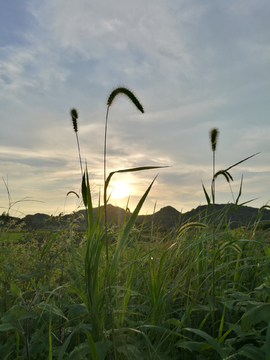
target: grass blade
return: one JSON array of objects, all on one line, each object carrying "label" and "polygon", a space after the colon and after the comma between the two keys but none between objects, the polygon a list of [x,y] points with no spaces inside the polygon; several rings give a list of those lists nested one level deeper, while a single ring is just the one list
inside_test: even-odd
[{"label": "grass blade", "polygon": [[242,174],[240,186],[239,193],[236,200],[235,205],[237,205],[242,192],[242,186],[243,180],[243,176]]},{"label": "grass blade", "polygon": [[259,154],[261,152],[257,152],[259,153],[256,153],[238,162],[224,170],[227,171],[236,166],[242,163],[255,156]]},{"label": "grass blade", "polygon": [[230,180],[234,181],[233,180],[233,179],[229,172],[226,170],[221,170],[219,171],[214,175],[214,179],[216,179],[219,175],[223,175],[229,184]]},{"label": "grass blade", "polygon": [[202,185],[204,192],[207,202],[208,206],[212,205],[211,204],[211,201],[209,196],[202,182]]},{"label": "grass blade", "polygon": [[120,240],[118,243],[112,262],[111,267],[111,271],[110,275],[111,279],[111,283],[113,282],[112,281],[115,276],[116,271],[120,254],[122,248],[128,236],[130,231],[132,228],[144,202],[148,195],[156,178],[156,176],[140,200],[130,218],[124,230]]},{"label": "grass blade", "polygon": [[202,337],[218,352],[222,359],[226,357],[226,354],[218,343],[217,343],[215,339],[205,332],[201,330],[189,328],[182,329],[185,330],[192,332],[197,335],[198,335]]},{"label": "grass blade", "polygon": [[169,167],[167,166],[148,166],[144,167],[140,167],[127,169],[118,170],[110,173],[106,180],[105,184],[105,188],[107,189],[110,181],[112,177],[115,173],[133,172],[148,170],[150,170],[155,169]]},{"label": "grass blade", "polygon": [[99,359],[96,347],[91,334],[89,331],[85,330],[85,332],[87,336],[88,343],[90,351],[91,357],[92,360],[99,360]]}]

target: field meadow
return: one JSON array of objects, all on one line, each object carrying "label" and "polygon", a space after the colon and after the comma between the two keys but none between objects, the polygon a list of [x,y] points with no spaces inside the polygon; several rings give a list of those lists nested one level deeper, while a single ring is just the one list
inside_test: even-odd
[{"label": "field meadow", "polygon": [[[201,226],[197,223],[189,223],[175,231],[156,235],[153,228],[148,237],[142,236],[143,227],[131,229],[125,243],[121,248],[115,269],[113,262],[124,230],[108,225],[109,264],[106,260],[105,224],[97,224],[96,235],[89,245],[86,232],[76,231],[76,224],[71,223],[69,228],[61,231],[32,233],[9,228],[9,224],[1,228],[1,262],[0,347],[2,359],[228,359],[268,359],[270,355],[270,303],[270,251],[269,232],[258,229],[259,220],[252,228],[230,230],[230,224],[224,224],[223,214],[218,214],[219,223],[212,226],[207,225],[207,219],[202,219]],[[213,236],[217,245],[213,249]]]},{"label": "field meadow", "polygon": [[[82,177],[81,194],[70,191],[69,196],[80,196],[87,211],[87,231],[77,231],[75,216],[67,228],[51,231],[33,231],[15,227],[10,220],[2,223],[0,227],[0,295],[0,358],[6,360],[22,359],[93,360],[164,360],[243,359],[270,360],[270,244],[269,229],[261,227],[261,210],[252,226],[231,229],[231,225],[226,219],[226,213],[217,211],[213,221],[206,215],[201,217],[199,221],[190,221],[167,232],[160,232],[156,226],[135,226],[135,221],[154,182],[149,185],[134,211],[118,227],[108,222],[106,211],[108,201],[107,190],[114,172],[143,171],[157,167],[147,167],[119,170],[106,174],[106,141],[109,109],[118,95],[124,95],[143,113],[143,108],[133,93],[125,88],[116,88],[108,98],[105,130],[104,161],[104,207],[100,207],[99,217],[94,220],[90,182],[87,169],[83,170],[80,153],[77,122],[78,114],[75,109],[70,110],[77,141]],[[215,209],[215,179],[221,175],[228,183],[232,180],[229,170],[251,157],[215,173],[215,155],[218,133],[216,129],[210,135],[213,154],[213,176],[210,194],[203,188],[209,208]],[[234,206],[240,206],[242,183]]]}]

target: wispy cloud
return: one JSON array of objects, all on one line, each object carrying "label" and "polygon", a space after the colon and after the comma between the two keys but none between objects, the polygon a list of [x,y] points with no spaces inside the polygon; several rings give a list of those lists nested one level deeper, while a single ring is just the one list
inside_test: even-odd
[{"label": "wispy cloud", "polygon": [[[125,85],[132,89],[144,104],[145,114],[138,114],[126,99],[120,97],[111,110],[108,131],[108,165],[110,170],[143,165],[170,165],[167,169],[161,170],[144,209],[149,211],[157,200],[160,207],[168,204],[187,211],[205,200],[200,183],[211,184],[211,152],[208,136],[209,129],[217,126],[220,130],[220,140],[217,151],[217,167],[224,168],[256,152],[262,151],[256,158],[234,169],[235,182],[232,186],[236,192],[243,171],[245,196],[260,197],[256,205],[266,202],[270,187],[266,180],[270,153],[269,138],[270,133],[269,116],[269,17],[270,7],[267,0],[252,1],[240,0],[226,2],[198,1],[162,1],[153,2],[122,0],[99,2],[84,0],[22,0],[16,12],[11,1],[6,3],[0,17],[3,36],[0,42],[0,59],[1,153],[0,171],[3,177],[8,173],[15,197],[31,195],[45,201],[44,211],[53,212],[62,206],[66,192],[80,187],[80,173],[76,144],[69,113],[70,108],[75,107],[79,109],[79,131],[83,161],[87,161],[91,179],[99,187],[102,181],[102,159],[106,98],[116,85]],[[156,172],[126,175],[125,179],[132,189],[130,204],[134,205],[139,195],[157,173]],[[229,201],[231,196],[226,183],[220,182],[217,191],[218,201]],[[39,205],[30,205],[26,212],[36,212]],[[74,204],[69,198],[65,211],[71,211]],[[261,195],[262,182],[266,188]],[[1,196],[5,197],[4,189]]]}]

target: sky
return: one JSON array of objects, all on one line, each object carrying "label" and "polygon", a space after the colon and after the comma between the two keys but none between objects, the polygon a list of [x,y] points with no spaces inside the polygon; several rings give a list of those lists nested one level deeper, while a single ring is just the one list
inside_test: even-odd
[{"label": "sky", "polygon": [[218,128],[220,132],[216,152],[216,170],[222,170],[255,153],[259,154],[230,170],[233,180],[229,185],[221,175],[216,181],[216,203],[234,202],[238,195],[242,175],[243,182],[240,204],[253,199],[249,206],[260,207],[270,201],[270,21],[270,4],[268,0],[231,0],[223,1],[201,0],[105,0],[2,0],[0,4],[0,106],[1,110],[0,153],[0,210],[21,217],[27,214],[43,213],[56,215],[70,213],[82,207],[81,200],[68,191],[80,193],[81,175],[76,138],[72,125],[70,109],[75,108],[79,111],[78,134],[83,164],[87,164],[95,207],[102,198],[104,130],[108,96],[117,86],[124,86],[133,91],[145,109],[144,115],[124,96],[117,97],[109,110],[107,152],[107,172],[135,167],[152,166],[167,166],[162,168],[134,173],[115,174],[112,179],[110,203],[122,207],[128,206],[132,211],[154,178],[158,175],[140,213],[152,213],[166,206],[172,206],[179,211],[185,212],[206,203],[202,182],[209,193],[212,179],[212,151],[209,138],[210,128]]}]

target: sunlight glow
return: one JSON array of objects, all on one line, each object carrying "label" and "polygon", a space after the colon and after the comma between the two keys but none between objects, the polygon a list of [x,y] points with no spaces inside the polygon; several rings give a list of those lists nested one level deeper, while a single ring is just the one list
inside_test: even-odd
[{"label": "sunlight glow", "polygon": [[111,199],[118,199],[123,198],[130,195],[130,187],[123,181],[117,181],[112,185],[111,192]]}]

